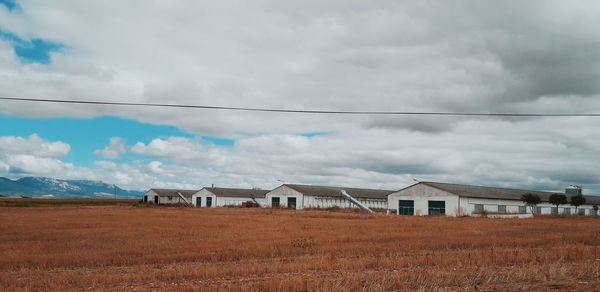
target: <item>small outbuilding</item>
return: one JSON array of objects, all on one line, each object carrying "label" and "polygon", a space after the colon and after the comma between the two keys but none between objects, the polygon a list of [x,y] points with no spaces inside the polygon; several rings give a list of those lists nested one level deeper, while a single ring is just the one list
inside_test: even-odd
[{"label": "small outbuilding", "polygon": [[196,190],[190,190],[168,189],[151,189],[145,193],[143,197],[143,203],[166,204],[191,204],[192,202],[191,198],[193,194],[197,192]]},{"label": "small outbuilding", "polygon": [[259,206],[265,206],[265,196],[268,190],[252,189],[221,188],[215,187],[205,187],[193,194],[191,198],[192,204],[197,207],[214,207],[235,206],[239,206],[243,204],[255,204]]},{"label": "small outbuilding", "polygon": [[[531,211],[521,199],[523,195],[528,193],[539,196],[542,202],[532,210],[537,214],[555,214],[570,215],[575,213],[575,207],[570,205],[562,205],[557,207],[549,203],[549,198],[554,192],[537,191],[456,184],[433,182],[420,182],[388,195],[388,209],[393,213],[400,215],[444,215],[453,216],[470,215],[486,213],[511,214],[524,214]],[[587,202],[577,208],[577,215],[596,215],[597,211],[592,207],[600,204],[600,196],[584,196]],[[567,194],[558,192],[570,197],[574,194],[572,190],[568,190]]]},{"label": "small outbuilding", "polygon": [[358,207],[340,194],[343,189],[350,195],[368,208],[378,208],[385,209],[387,206],[387,196],[393,192],[388,190],[368,189],[351,188],[345,187],[323,186],[302,185],[294,184],[284,184],[276,188],[266,194],[266,202],[268,207],[279,207],[295,209],[314,208],[326,208],[330,207],[351,208]]}]

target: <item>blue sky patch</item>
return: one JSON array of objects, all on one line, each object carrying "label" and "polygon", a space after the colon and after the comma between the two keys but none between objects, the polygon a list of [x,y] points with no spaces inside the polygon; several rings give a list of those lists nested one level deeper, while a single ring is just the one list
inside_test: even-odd
[{"label": "blue sky patch", "polygon": [[[197,137],[214,145],[221,146],[227,146],[235,144],[235,140],[217,138],[206,136],[198,136],[181,130],[173,126],[155,125],[110,116],[106,116],[90,119],[59,118],[31,119],[0,114],[0,125],[2,125],[0,136],[13,136],[28,137],[32,134],[36,133],[42,138],[49,141],[61,141],[70,145],[71,149],[70,153],[60,160],[72,163],[78,166],[93,167],[94,161],[106,159],[94,154],[94,150],[103,149],[107,146],[111,137],[120,137],[124,139],[126,145],[130,146],[138,142],[147,144],[157,138],[167,138],[173,136],[191,138]],[[121,159],[111,160],[117,163],[126,163],[136,160],[150,160],[151,158],[127,152]]]},{"label": "blue sky patch", "polygon": [[19,5],[13,0],[0,0],[0,5],[4,5],[10,12],[15,11],[20,9]]},{"label": "blue sky patch", "polygon": [[202,139],[209,142],[214,145],[221,146],[230,146],[234,145],[235,141],[236,140],[230,139],[220,138],[207,136],[203,136]]},{"label": "blue sky patch", "polygon": [[312,132],[308,133],[301,134],[301,136],[302,136],[310,138],[317,136],[328,135],[332,133],[330,132]]},{"label": "blue sky patch", "polygon": [[0,29],[0,39],[10,42],[13,46],[15,53],[23,63],[33,63],[48,64],[51,62],[50,53],[61,50],[64,46],[60,44],[36,38],[26,41],[13,34]]}]

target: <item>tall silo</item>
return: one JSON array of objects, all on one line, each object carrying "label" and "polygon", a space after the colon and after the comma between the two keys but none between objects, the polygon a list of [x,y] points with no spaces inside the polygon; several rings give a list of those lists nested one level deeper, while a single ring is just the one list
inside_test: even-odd
[{"label": "tall silo", "polygon": [[582,187],[580,186],[575,185],[571,185],[565,189],[565,193],[568,195],[582,195]]}]

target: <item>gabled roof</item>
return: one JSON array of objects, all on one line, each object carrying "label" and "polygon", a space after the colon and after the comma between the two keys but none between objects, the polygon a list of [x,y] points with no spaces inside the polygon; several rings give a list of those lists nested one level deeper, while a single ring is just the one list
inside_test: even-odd
[{"label": "gabled roof", "polygon": [[197,192],[196,190],[188,190],[168,189],[150,189],[150,190],[155,192],[160,197],[176,197],[180,196],[176,193],[178,192],[181,193],[184,197],[189,198],[191,198],[193,194]]},{"label": "gabled roof", "polygon": [[[516,200],[521,200],[521,195],[528,193],[534,194],[539,196],[543,202],[548,202],[549,196],[555,193],[565,194],[562,192],[553,192],[537,191],[518,189],[491,187],[468,185],[433,182],[420,182],[420,184],[426,185],[463,197],[499,199]],[[600,204],[600,197],[596,196],[584,196],[586,199],[586,204]],[[569,197],[572,195],[566,195]]]},{"label": "gabled roof", "polygon": [[266,193],[270,190],[250,189],[246,189],[226,188],[210,187],[206,187],[202,188],[220,197],[235,197],[250,198],[253,196],[256,198],[265,198]]},{"label": "gabled roof", "polygon": [[364,189],[343,187],[325,186],[299,185],[297,184],[284,184],[284,185],[297,191],[305,195],[314,196],[339,197],[343,198],[340,193],[342,189],[355,198],[378,199],[386,199],[389,194],[394,192],[389,190],[369,189]]}]

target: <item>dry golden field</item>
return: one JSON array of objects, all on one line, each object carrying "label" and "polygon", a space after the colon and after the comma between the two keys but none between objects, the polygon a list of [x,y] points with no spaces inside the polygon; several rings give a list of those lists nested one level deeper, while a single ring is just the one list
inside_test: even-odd
[{"label": "dry golden field", "polygon": [[23,207],[46,206],[72,206],[76,205],[95,206],[120,205],[132,205],[138,202],[140,200],[132,199],[90,199],[86,198],[68,199],[51,199],[29,198],[0,198],[0,207]]},{"label": "dry golden field", "polygon": [[0,207],[0,290],[55,291],[84,290],[137,291],[151,290],[188,291],[347,291],[535,291],[600,290],[600,218],[565,218],[503,219],[388,216],[338,212],[219,208],[209,209],[120,206],[80,206]]}]

